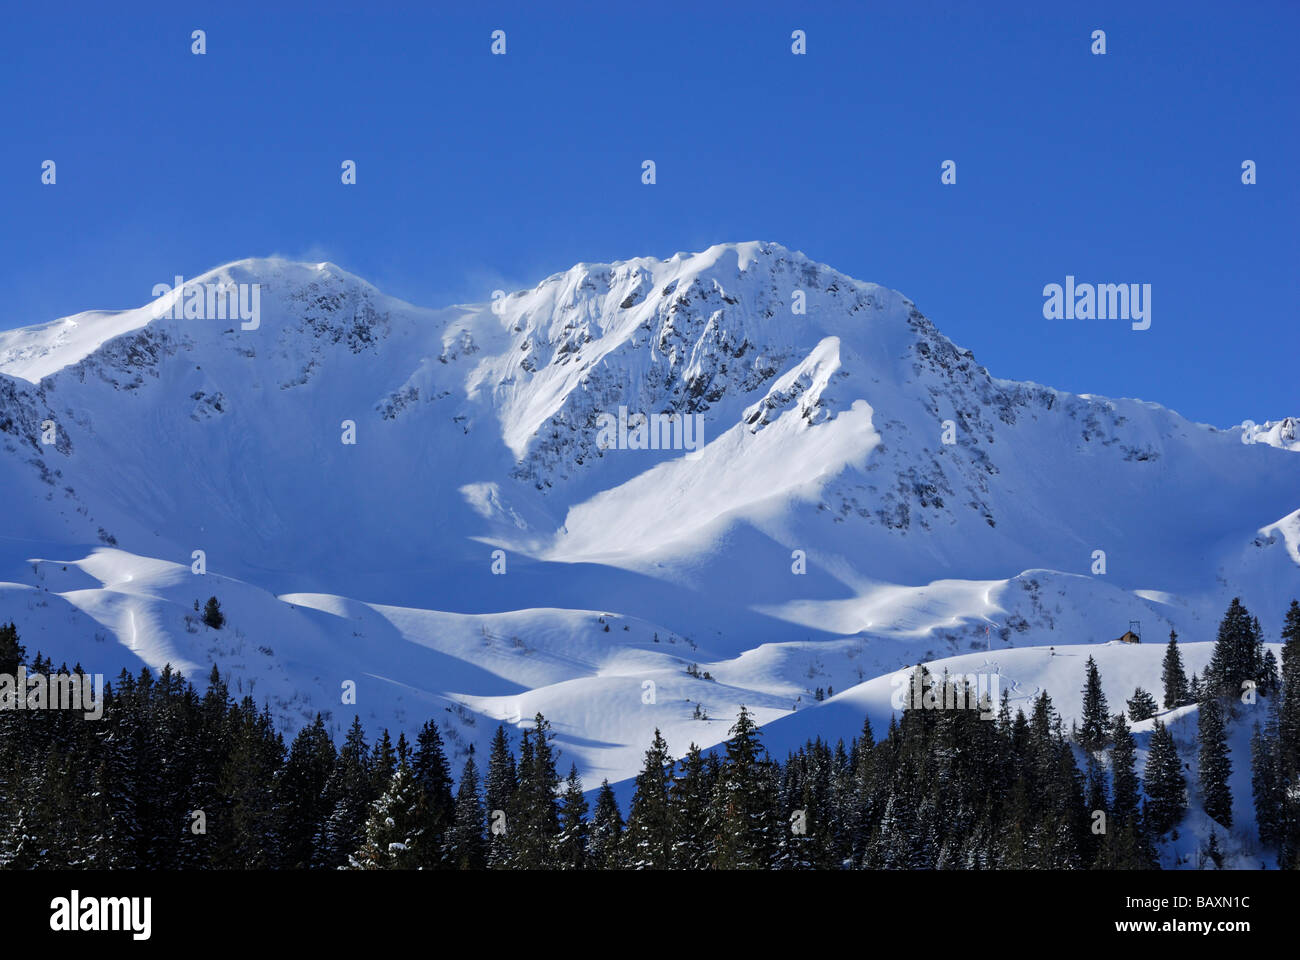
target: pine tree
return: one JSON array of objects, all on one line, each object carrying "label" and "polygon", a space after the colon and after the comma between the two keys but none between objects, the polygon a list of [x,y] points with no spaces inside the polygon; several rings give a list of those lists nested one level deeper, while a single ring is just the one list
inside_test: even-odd
[{"label": "pine tree", "polygon": [[[226,869],[267,869],[280,862],[275,805],[272,789],[276,771],[285,757],[283,743],[268,712],[258,712],[251,697],[245,697],[239,708],[232,748],[221,777],[219,792],[226,800],[215,821],[210,811],[208,818],[209,831],[214,834],[213,866]],[[157,828],[148,831],[156,836]],[[157,810],[156,801],[150,804]]]},{"label": "pine tree", "polygon": [[24,646],[19,642],[19,636],[15,625],[12,621],[8,624],[0,625],[0,674],[11,676],[15,676],[19,666],[25,663],[26,654]]},{"label": "pine tree", "polygon": [[411,772],[419,794],[417,816],[420,822],[420,868],[429,869],[449,866],[444,860],[444,839],[454,820],[455,808],[450,771],[437,725],[431,719],[423,725],[417,737],[416,747],[411,763]]},{"label": "pine tree", "polygon": [[[878,752],[869,718],[865,718],[862,733],[856,742],[855,760],[852,772],[852,796],[850,807],[853,819],[847,826],[849,833],[850,861],[853,866],[860,867],[864,864],[874,826],[884,802],[882,772],[884,752]],[[1003,729],[1004,713],[1008,716],[1005,728],[1009,730],[1009,701],[1005,689],[997,728]]]},{"label": "pine tree", "polygon": [[586,819],[588,808],[576,766],[572,764],[560,803],[561,830],[556,851],[557,864],[561,870],[578,870],[586,868],[589,825]]},{"label": "pine tree", "polygon": [[313,723],[301,729],[291,745],[287,759],[276,779],[274,793],[275,820],[281,839],[282,865],[289,868],[307,868],[316,860],[314,846],[319,825],[330,812],[327,806],[326,789],[336,761],[336,750],[319,713]]},{"label": "pine tree", "polygon": [[1266,683],[1265,648],[1262,628],[1258,617],[1252,617],[1252,643],[1250,644],[1248,665],[1252,670],[1244,680],[1253,681],[1257,688]]},{"label": "pine tree", "polygon": [[696,870],[705,869],[711,861],[713,851],[710,839],[709,818],[713,786],[709,765],[700,748],[692,742],[678,770],[674,774],[669,794],[669,805],[673,843],[672,865],[675,869]]},{"label": "pine tree", "polygon": [[1252,792],[1259,838],[1263,845],[1271,847],[1278,846],[1283,840],[1284,803],[1285,797],[1279,775],[1276,742],[1261,733],[1260,727],[1256,723],[1251,740],[1252,778]]},{"label": "pine tree", "polygon": [[1180,650],[1177,644],[1177,633],[1171,628],[1169,641],[1162,667],[1162,677],[1164,689],[1163,705],[1168,710],[1185,704],[1191,700]]},{"label": "pine tree", "polygon": [[1113,820],[1116,827],[1131,823],[1137,831],[1138,799],[1138,781],[1135,768],[1135,742],[1122,713],[1115,717],[1113,728],[1112,772]]},{"label": "pine tree", "polygon": [[[160,868],[172,869],[192,863],[193,845],[189,843],[190,811],[185,795],[194,782],[201,762],[201,744],[193,727],[199,703],[190,686],[170,665],[165,665],[150,690],[150,700],[145,706],[150,718],[148,725],[149,751],[157,763],[153,770],[156,804],[152,811],[155,835],[149,845],[149,861]],[[267,753],[263,761],[275,776],[283,759],[283,743],[268,713],[262,721],[262,747]],[[273,811],[272,843],[278,842],[279,824]],[[272,859],[271,865],[280,865]]]},{"label": "pine tree", "polygon": [[[98,728],[102,738],[101,761],[95,775],[95,789],[104,804],[107,821],[102,823],[95,839],[104,866],[125,869],[138,868],[148,852],[142,822],[141,806],[148,806],[141,780],[150,778],[143,751],[145,718],[140,714],[138,698],[134,694],[135,680],[123,669],[117,681],[117,689],[106,698],[105,713]],[[224,752],[215,758],[215,763],[196,775],[196,780],[208,779],[212,789],[203,795],[203,801],[192,804],[191,809],[211,810],[216,808],[215,784],[224,763]],[[187,866],[209,866],[209,852],[197,836],[188,848]],[[226,717],[224,700],[220,717],[223,722]]]},{"label": "pine tree", "polygon": [[1217,698],[1209,697],[1200,705],[1198,728],[1199,752],[1199,778],[1203,804],[1206,814],[1223,826],[1230,827],[1232,823],[1231,804],[1231,793],[1228,785],[1231,768],[1226,739],[1222,706]]},{"label": "pine tree", "polygon": [[477,769],[472,755],[467,759],[461,774],[456,796],[454,822],[444,841],[444,861],[454,868],[462,870],[480,870],[485,868],[487,859],[487,848],[484,833],[484,811],[480,795]]},{"label": "pine tree", "polygon": [[1144,774],[1144,790],[1148,798],[1146,806],[1147,826],[1153,835],[1160,836],[1180,822],[1186,809],[1186,783],[1173,734],[1157,719],[1154,724]]},{"label": "pine tree", "polygon": [[421,859],[418,849],[422,839],[417,811],[419,791],[415,783],[406,759],[403,755],[399,760],[388,788],[372,805],[364,830],[364,839],[360,847],[349,859],[351,869],[416,869]]},{"label": "pine tree", "polygon": [[1038,866],[1043,869],[1074,869],[1084,866],[1081,857],[1089,833],[1090,817],[1085,805],[1083,777],[1076,764],[1073,750],[1065,737],[1058,717],[1048,745],[1051,764],[1045,779],[1043,804],[1046,815],[1038,831],[1038,841],[1040,849]]},{"label": "pine tree", "polygon": [[[777,803],[777,820],[778,834],[773,866],[777,869],[826,869],[833,865],[835,859],[831,796],[835,774],[833,758],[827,745],[818,738],[791,755],[781,772]],[[937,835],[934,839],[936,847],[939,843]]]},{"label": "pine tree", "polygon": [[1089,656],[1086,665],[1086,680],[1083,692],[1082,723],[1079,738],[1080,743],[1086,750],[1098,750],[1105,746],[1110,720],[1105,696],[1102,689],[1098,668],[1093,657]]},{"label": "pine tree", "polygon": [[371,758],[359,717],[354,717],[324,791],[323,805],[329,812],[318,831],[314,846],[315,866],[327,868],[340,868],[346,865],[349,857],[361,844],[370,805],[373,800]]},{"label": "pine tree", "polygon": [[1278,729],[1280,772],[1287,782],[1294,784],[1300,781],[1300,603],[1293,599],[1286,614],[1281,636],[1284,642],[1281,659],[1280,700],[1280,713]]},{"label": "pine tree", "polygon": [[720,869],[766,869],[770,863],[776,840],[775,798],[770,778],[770,764],[761,744],[759,728],[743,705],[736,723],[729,731],[730,738],[726,743],[726,759],[715,796],[718,832],[714,866]]},{"label": "pine tree", "polygon": [[560,830],[557,790],[559,779],[556,769],[549,722],[539,713],[535,716],[533,729],[524,731],[521,741],[518,788],[515,794],[508,838],[514,867],[524,869],[549,869],[556,865],[555,849]]},{"label": "pine tree", "polygon": [[[97,825],[92,841],[96,848],[96,867],[103,869],[131,869],[137,865],[139,823],[136,812],[137,787],[129,747],[133,739],[132,731],[135,721],[110,687],[106,686],[104,715],[96,731],[101,740],[101,750],[95,768],[92,790],[103,810],[103,817]],[[190,833],[192,840],[181,863],[182,867],[195,868],[207,866],[208,852],[201,842],[204,838]],[[190,808],[202,810],[210,808],[211,793],[206,793],[207,800]],[[9,765],[0,750],[0,771]],[[0,864],[5,860],[0,851]]]},{"label": "pine tree", "polygon": [[1267,649],[1262,659],[1261,675],[1259,679],[1259,689],[1263,695],[1272,697],[1280,690],[1280,673],[1277,658],[1271,649]]},{"label": "pine tree", "polygon": [[1242,692],[1244,683],[1256,681],[1260,673],[1260,647],[1262,639],[1256,619],[1252,618],[1238,597],[1233,599],[1219,626],[1214,649],[1206,674],[1204,685],[1209,696],[1234,697]]},{"label": "pine tree", "polygon": [[498,726],[491,744],[485,786],[485,802],[489,828],[487,865],[492,868],[505,868],[511,865],[511,850],[508,834],[518,783],[515,759],[510,749],[508,736],[503,726]]},{"label": "pine tree", "polygon": [[220,629],[225,625],[226,618],[220,607],[220,603],[215,596],[211,596],[208,600],[204,607],[201,619],[204,624],[213,629]]},{"label": "pine tree", "polygon": [[1137,722],[1154,717],[1158,710],[1158,706],[1154,696],[1137,686],[1132,697],[1127,702],[1129,716],[1133,722]]},{"label": "pine tree", "polygon": [[1282,654],[1282,666],[1285,670],[1288,664],[1300,658],[1300,602],[1293,598],[1284,618],[1284,624],[1281,635],[1284,644]]},{"label": "pine tree", "polygon": [[371,779],[371,799],[381,796],[390,785],[398,764],[398,754],[393,744],[388,730],[384,729],[373,750],[370,763]]},{"label": "pine tree", "polygon": [[[0,709],[0,869],[12,861],[13,851],[11,845],[19,842],[20,838],[14,831],[24,829],[19,826],[19,788],[22,778],[22,762],[25,758],[25,733],[29,728],[21,713],[8,709]],[[0,626],[0,674],[14,677],[19,666],[25,663],[25,653],[15,626],[12,622]],[[111,720],[112,712],[106,709],[106,718]]]},{"label": "pine tree", "polygon": [[[215,664],[208,675],[208,688],[196,705],[195,761],[190,783],[182,789],[188,818],[181,866],[191,868],[209,865],[215,838],[204,832],[196,833],[196,816],[200,810],[204,816],[223,807],[224,801],[220,795],[220,783],[234,739],[237,711],[229,693],[228,686]],[[137,779],[138,773],[122,763],[112,763],[105,776],[115,787],[130,796],[131,819],[138,825]],[[129,727],[133,722],[126,711],[120,711],[122,723]],[[123,745],[115,743],[111,749],[120,754]],[[124,738],[129,741],[135,736],[128,731]]]},{"label": "pine tree", "polygon": [[1107,812],[1112,808],[1107,796],[1106,779],[1096,754],[1090,752],[1086,754],[1085,765],[1086,803],[1091,814],[1095,815],[1098,811]]},{"label": "pine tree", "polygon": [[667,869],[671,866],[673,839],[669,802],[670,771],[673,759],[668,751],[668,745],[657,728],[650,747],[646,752],[642,771],[637,777],[624,837],[624,850],[628,865],[634,869]]},{"label": "pine tree", "polygon": [[1265,812],[1257,818],[1262,840],[1266,829],[1277,849],[1277,865],[1283,869],[1300,869],[1300,790],[1296,789],[1297,780],[1293,774],[1288,774],[1285,765],[1284,746],[1281,735],[1281,694],[1271,697],[1263,736],[1263,761],[1272,768],[1263,775]]},{"label": "pine tree", "polygon": [[616,799],[608,780],[604,780],[598,793],[597,800],[593,813],[588,846],[588,865],[596,869],[617,869],[622,867],[622,843],[624,824]]},{"label": "pine tree", "polygon": [[1135,820],[1127,821],[1103,835],[1101,847],[1095,867],[1099,869],[1116,870],[1150,869],[1155,866],[1153,852],[1143,840]]},{"label": "pine tree", "polygon": [[1205,849],[1204,854],[1213,864],[1216,869],[1221,869],[1223,864],[1223,855],[1218,843],[1217,832],[1212,829],[1207,846]]}]

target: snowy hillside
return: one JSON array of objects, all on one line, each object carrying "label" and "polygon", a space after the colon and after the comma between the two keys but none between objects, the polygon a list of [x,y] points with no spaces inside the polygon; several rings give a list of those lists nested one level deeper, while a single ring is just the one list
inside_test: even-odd
[{"label": "snowy hillside", "polygon": [[[1084,648],[1077,645],[1020,648],[967,654],[932,662],[926,666],[936,676],[979,678],[980,690],[1007,691],[1010,710],[1031,713],[1032,701],[1047,690],[1066,730],[1082,719],[1086,658],[1094,657],[1111,714],[1126,712],[1125,703],[1139,686],[1159,698],[1165,644],[1147,643],[1136,645],[1114,641]],[[1197,776],[1197,705],[1160,710],[1154,718],[1130,723],[1137,744],[1136,767],[1140,777],[1145,769],[1150,737],[1156,720],[1170,727],[1187,772],[1189,806],[1173,840],[1166,840],[1159,854],[1164,868],[1193,867],[1213,828],[1229,857],[1226,867],[1248,869],[1274,865],[1273,853],[1260,849],[1252,795],[1250,738],[1255,722],[1265,727],[1268,704],[1262,697],[1253,703],[1234,706],[1239,715],[1228,727],[1228,744],[1232,769],[1229,785],[1232,795],[1233,826],[1229,831],[1209,819],[1202,809]],[[879,737],[906,699],[911,670],[898,670],[839,693],[812,709],[771,722],[765,730],[768,747],[779,758],[811,739],[851,741],[861,730],[864,714]],[[1213,642],[1178,643],[1187,672],[1203,673],[1213,653]],[[1281,644],[1268,644],[1276,657],[1281,655]],[[1082,769],[1084,754],[1076,749]]]},{"label": "snowy hillside", "polygon": [[[217,662],[235,691],[266,699],[287,731],[323,711],[337,734],[356,711],[370,724],[413,731],[430,715],[446,728],[453,753],[484,746],[496,725],[544,712],[588,785],[630,777],[657,726],[675,751],[720,742],[741,703],[751,707],[778,751],[811,735],[851,735],[865,713],[887,722],[888,676],[903,665],[949,657],[996,664],[1023,692],[1044,685],[1068,717],[1083,662],[1067,645],[1110,642],[1139,620],[1146,645],[1096,649],[1105,679],[1156,687],[1158,642],[1176,627],[1195,668],[1230,597],[1239,595],[1275,640],[1287,602],[1300,592],[1300,460],[1294,418],[1219,431],[1143,400],[1105,399],[995,378],[897,292],[854,280],[773,243],[735,243],[669,258],[580,265],[490,303],[430,310],[397,301],[333,265],[245,259],[192,281],[260,287],[259,323],[175,317],[176,291],[128,312],[92,312],[0,334],[0,619],[15,621],[27,647],[104,674],[172,662],[198,681]],[[635,449],[637,416],[672,413],[695,430],[669,449]],[[199,623],[195,603],[216,595],[229,620],[221,631]],[[340,700],[346,681],[357,684],[356,706]],[[626,431],[601,432],[624,409]]]}]

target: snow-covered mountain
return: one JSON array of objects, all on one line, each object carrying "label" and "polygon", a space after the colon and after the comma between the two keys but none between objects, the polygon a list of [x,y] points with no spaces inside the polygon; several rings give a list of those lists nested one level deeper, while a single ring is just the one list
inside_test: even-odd
[{"label": "snow-covered mountain", "polygon": [[[779,751],[813,731],[850,736],[858,726],[834,718],[874,688],[859,686],[909,663],[961,655],[1013,659],[1024,698],[1037,682],[1016,648],[1109,642],[1138,620],[1149,645],[1176,628],[1185,641],[1208,641],[1230,597],[1238,594],[1275,640],[1287,602],[1300,592],[1300,448],[1294,418],[1217,430],[1145,401],[1101,398],[999,379],[943,336],[910,300],[771,243],[735,243],[688,255],[576,267],[486,304],[427,310],[394,299],[334,265],[245,259],[190,282],[259,286],[258,323],[187,316],[176,290],[132,311],[87,313],[0,334],[0,485],[7,503],[0,535],[0,618],[15,620],[27,646],[105,674],[171,662],[199,681],[214,661],[293,730],[320,709],[338,731],[352,716],[410,731],[434,715],[457,752],[486,742],[497,723],[544,712],[589,786],[631,776],[656,726],[676,751],[720,741],[741,702],[755,711]],[[635,449],[638,414],[678,415],[674,449]],[[199,623],[194,601],[217,595],[230,622],[216,631]],[[345,681],[357,684],[357,705],[340,702]],[[816,687],[841,694],[818,703]]]}]

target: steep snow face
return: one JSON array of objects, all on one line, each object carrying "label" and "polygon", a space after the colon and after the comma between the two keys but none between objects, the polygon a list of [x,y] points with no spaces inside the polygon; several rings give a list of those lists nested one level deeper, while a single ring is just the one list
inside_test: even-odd
[{"label": "steep snow face", "polygon": [[[766,402],[769,417],[812,386],[804,410],[824,406],[825,379],[840,367],[833,357],[820,384],[805,383],[799,367],[812,361],[822,342],[847,333],[859,344],[882,348],[905,332],[900,322],[911,306],[903,297],[874,285],[858,283],[774,244],[719,245],[693,257],[678,255],[665,262],[645,258],[606,266],[580,265],[500,304],[502,322],[516,336],[513,350],[483,365],[482,376],[497,394],[506,442],[524,463],[522,473],[546,489],[574,479],[578,468],[603,455],[597,444],[596,416],[624,406],[633,413],[700,414],[721,432],[738,422],[755,398]],[[794,292],[800,291],[799,314],[792,312]]]},{"label": "steep snow face", "polygon": [[[339,682],[361,678],[373,722],[416,727],[432,705],[450,712],[466,745],[497,720],[544,711],[590,768],[616,780],[625,761],[635,766],[654,727],[690,721],[695,702],[722,718],[746,702],[766,721],[791,712],[819,686],[841,689],[906,663],[981,649],[1112,640],[1138,619],[1145,635],[1208,639],[1230,596],[1239,594],[1273,636],[1289,599],[1300,592],[1300,467],[1295,419],[1217,431],[1147,402],[1076,395],[994,377],[898,293],[852,279],[774,243],[736,243],[669,258],[579,265],[492,303],[427,310],[394,299],[333,265],[250,259],[222,267],[131,312],[93,312],[0,335],[0,482],[8,500],[0,544],[0,615],[15,617],[52,656],[126,666],[177,664],[198,673],[215,661],[272,698],[286,727],[337,705]],[[188,305],[191,287],[257,288],[257,322]],[[229,597],[237,637],[192,624],[194,598]],[[654,705],[639,699],[646,679],[662,691]],[[683,672],[709,664],[713,682]]]}]

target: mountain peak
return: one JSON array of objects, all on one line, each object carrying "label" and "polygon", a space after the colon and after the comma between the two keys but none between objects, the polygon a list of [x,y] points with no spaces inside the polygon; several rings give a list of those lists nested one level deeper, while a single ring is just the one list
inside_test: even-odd
[{"label": "mountain peak", "polygon": [[[260,257],[231,262],[186,282],[263,284],[260,324],[173,314],[174,289],[131,311],[85,313],[0,337],[0,485],[10,506],[0,545],[0,623],[18,615],[49,628],[47,649],[103,658],[98,636],[115,636],[128,663],[203,669],[216,660],[275,696],[289,718],[337,701],[338,677],[360,677],[373,720],[396,723],[439,702],[464,743],[517,707],[534,705],[573,729],[640,745],[641,737],[586,725],[593,714],[647,721],[630,678],[648,670],[665,692],[659,703],[726,709],[719,690],[776,714],[788,711],[815,674],[840,689],[873,670],[978,648],[1116,637],[1131,618],[1190,637],[1235,594],[1268,618],[1295,583],[1300,554],[1294,420],[1267,423],[1254,434],[1197,426],[1152,403],[1081,396],[995,377],[941,335],[904,295],[851,278],[775,243],[749,240],[658,258],[575,265],[531,288],[481,304],[430,311],[389,297],[336,265]],[[194,600],[217,594],[235,631],[216,635],[193,622]],[[707,664],[716,686],[682,671],[689,662]],[[687,706],[676,729],[688,737],[695,723]],[[198,550],[206,560],[206,582],[191,565]],[[66,644],[73,624],[85,647]]]}]

